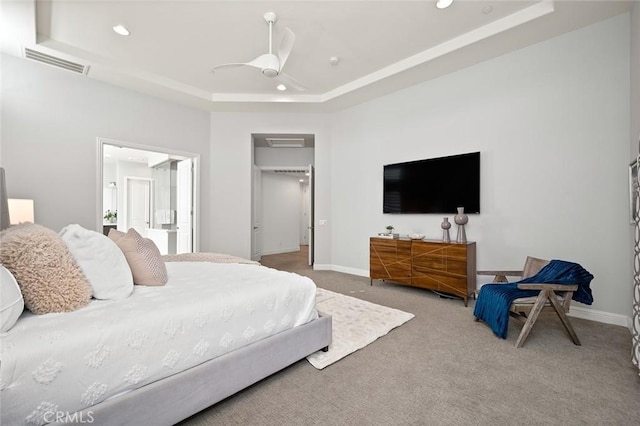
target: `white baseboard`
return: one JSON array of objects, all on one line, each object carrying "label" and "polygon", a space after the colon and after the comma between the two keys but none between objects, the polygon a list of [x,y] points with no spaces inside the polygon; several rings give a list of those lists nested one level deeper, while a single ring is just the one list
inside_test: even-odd
[{"label": "white baseboard", "polygon": [[[576,306],[571,306],[570,311],[568,315],[574,317],[609,324],[627,327],[631,331],[632,329],[632,318],[623,315]],[[329,264],[314,264],[314,270],[329,270],[358,276],[369,277],[369,270],[365,270]]]},{"label": "white baseboard", "polygon": [[333,270],[332,265],[328,264],[322,264],[314,263],[313,265],[313,269],[316,270],[326,270],[330,271]]},{"label": "white baseboard", "polygon": [[625,316],[620,314],[611,313],[577,306],[571,306],[568,316],[585,319],[608,324],[617,325],[629,328],[631,331],[631,318]]}]

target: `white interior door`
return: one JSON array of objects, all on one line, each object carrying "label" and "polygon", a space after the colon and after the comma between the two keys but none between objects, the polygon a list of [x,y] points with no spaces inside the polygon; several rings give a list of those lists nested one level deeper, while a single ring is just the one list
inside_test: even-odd
[{"label": "white interior door", "polygon": [[151,211],[151,181],[147,179],[133,178],[127,178],[126,220],[127,219],[126,229],[134,228],[141,236],[146,236],[146,229],[150,227]]},{"label": "white interior door", "polygon": [[254,165],[252,167],[252,223],[252,254],[251,259],[257,261],[261,260],[262,246],[262,229],[261,225],[262,217],[262,172],[260,168]]},{"label": "white interior door", "polygon": [[177,214],[176,221],[177,225],[176,246],[176,251],[178,254],[192,252],[193,240],[193,223],[192,204],[193,192],[192,175],[193,163],[191,159],[186,159],[177,163],[176,186],[177,186],[176,197]]},{"label": "white interior door", "polygon": [[308,262],[309,266],[313,266],[314,262],[314,167],[311,165],[309,165],[309,189],[308,187],[309,194],[308,198],[309,202],[309,205],[307,209],[308,213],[309,222],[308,229],[308,238],[309,244],[308,255],[309,253]]}]

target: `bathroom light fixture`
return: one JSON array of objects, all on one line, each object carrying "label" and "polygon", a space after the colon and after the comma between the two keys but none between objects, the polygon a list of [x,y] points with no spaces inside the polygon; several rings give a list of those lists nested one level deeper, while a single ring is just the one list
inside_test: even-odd
[{"label": "bathroom light fixture", "polygon": [[436,7],[439,9],[443,9],[447,8],[452,5],[453,1],[454,0],[437,0],[436,3]]},{"label": "bathroom light fixture", "polygon": [[112,27],[113,31],[120,35],[124,36],[128,36],[130,35],[130,31],[127,28],[120,24],[119,24]]}]

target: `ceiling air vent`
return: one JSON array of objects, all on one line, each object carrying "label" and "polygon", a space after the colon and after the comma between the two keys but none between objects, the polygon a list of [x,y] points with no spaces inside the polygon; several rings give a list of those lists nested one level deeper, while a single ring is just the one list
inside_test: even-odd
[{"label": "ceiling air vent", "polygon": [[28,48],[24,48],[24,57],[29,59],[43,63],[70,71],[82,74],[86,74],[89,70],[89,66],[73,62],[53,56],[40,52]]},{"label": "ceiling air vent", "polygon": [[294,174],[305,174],[306,172],[306,170],[296,169],[276,169],[272,171],[275,173]]},{"label": "ceiling air vent", "polygon": [[300,148],[305,147],[305,142],[304,138],[271,138],[267,137],[266,140],[269,147],[274,148]]}]

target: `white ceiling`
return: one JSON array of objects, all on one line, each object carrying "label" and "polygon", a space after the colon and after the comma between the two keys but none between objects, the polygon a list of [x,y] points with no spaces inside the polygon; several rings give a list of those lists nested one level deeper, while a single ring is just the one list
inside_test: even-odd
[{"label": "white ceiling", "polygon": [[[89,66],[86,76],[199,108],[224,111],[332,111],[371,99],[628,11],[630,1],[523,1],[466,1],[458,0],[448,9],[438,10],[433,0],[393,1],[212,1],[125,0],[121,1],[3,0],[0,4],[0,48],[6,53],[22,56],[24,47]],[[268,27],[262,15],[271,11],[279,15],[274,30],[274,51],[286,26],[296,34],[296,41],[283,71],[309,88],[302,93],[291,89],[284,92],[276,90],[277,82],[262,75],[258,69],[246,67],[210,71],[211,66],[231,62],[246,62],[268,51]],[[124,24],[132,33],[127,38],[111,31],[115,24]],[[328,62],[333,55],[341,59],[335,67]]]}]

